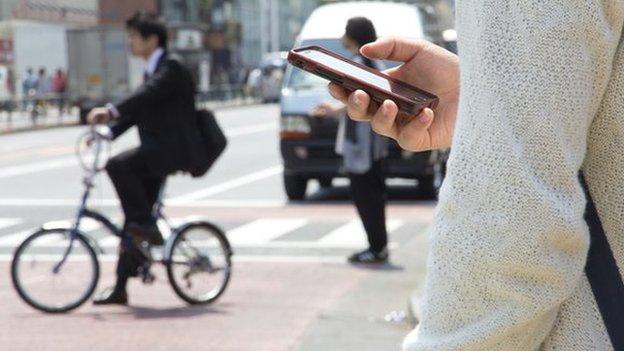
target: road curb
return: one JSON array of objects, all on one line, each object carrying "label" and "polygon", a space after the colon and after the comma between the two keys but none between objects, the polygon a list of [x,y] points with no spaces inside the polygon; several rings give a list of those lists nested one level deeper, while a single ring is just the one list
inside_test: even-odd
[{"label": "road curb", "polygon": [[418,325],[421,313],[420,312],[420,295],[418,292],[414,292],[407,302],[408,303],[407,312],[407,316],[410,324],[414,329]]},{"label": "road curb", "polygon": [[[257,100],[245,99],[236,99],[238,100],[224,102],[216,101],[208,102],[199,104],[201,108],[205,108],[217,111],[220,110],[229,109],[239,107],[257,105],[261,104],[261,102]],[[77,126],[81,124],[77,121],[73,121],[64,123],[44,125],[32,126],[22,128],[10,129],[4,129],[0,128],[0,136],[39,130],[46,130],[58,128]]]},{"label": "road curb", "polygon": [[57,124],[41,125],[22,128],[10,129],[0,129],[0,136],[5,135],[18,134],[18,133],[42,130],[49,130],[59,128],[70,127],[79,125],[78,121],[66,122],[68,123]]}]

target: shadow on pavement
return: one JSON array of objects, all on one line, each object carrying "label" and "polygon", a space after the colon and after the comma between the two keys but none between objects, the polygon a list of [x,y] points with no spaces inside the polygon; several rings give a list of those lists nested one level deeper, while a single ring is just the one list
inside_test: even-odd
[{"label": "shadow on pavement", "polygon": [[381,264],[351,264],[351,267],[358,268],[356,269],[361,269],[375,271],[404,271],[405,267],[401,265],[397,265],[392,263],[393,262],[387,262],[389,263]]},{"label": "shadow on pavement", "polygon": [[175,318],[184,318],[208,314],[227,314],[228,312],[223,309],[212,306],[187,306],[168,308],[155,308],[151,307],[129,306],[127,314],[132,314],[137,319],[155,319],[164,318],[168,319]]},{"label": "shadow on pavement", "polygon": [[[185,318],[210,314],[223,315],[230,313],[221,305],[220,307],[212,306],[186,306],[163,308],[132,306],[125,307],[119,306],[114,306],[115,310],[105,309],[94,311],[76,312],[58,315],[67,318],[87,318],[99,321],[106,321],[110,319],[109,317],[129,317],[135,319],[160,319]],[[53,316],[48,314],[33,313],[29,313],[15,316],[25,318],[40,318],[43,316]]]},{"label": "shadow on pavement", "polygon": [[[304,201],[291,201],[290,204],[305,205],[332,202],[350,202],[351,200],[350,190],[348,186],[332,186],[334,187],[321,188],[317,191],[308,195]],[[388,186],[388,200],[394,203],[403,203],[407,204],[424,203],[430,203],[434,201],[423,197],[415,186]]]}]

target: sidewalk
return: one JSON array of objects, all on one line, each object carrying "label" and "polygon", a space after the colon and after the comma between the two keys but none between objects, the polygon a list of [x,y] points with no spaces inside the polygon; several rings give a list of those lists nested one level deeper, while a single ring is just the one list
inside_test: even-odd
[{"label": "sidewalk", "polygon": [[[77,125],[79,122],[78,111],[74,109],[71,113],[65,114],[61,117],[58,111],[53,109],[46,115],[42,115],[38,116],[36,125],[33,125],[30,113],[25,111],[18,111],[14,112],[9,116],[8,112],[0,110],[0,135],[17,132],[60,127]],[[258,104],[257,100],[245,98],[237,98],[225,101],[210,101],[197,104],[202,108],[206,108],[215,110]]]},{"label": "sidewalk", "polygon": [[77,113],[63,114],[61,117],[58,110],[53,110],[47,115],[39,115],[34,126],[30,112],[22,111],[17,111],[10,114],[8,112],[0,110],[0,135],[9,133],[33,130],[75,125],[78,123],[78,117]]},{"label": "sidewalk", "polygon": [[409,312],[411,296],[424,282],[427,241],[427,230],[417,234],[408,244],[393,252],[390,265],[376,269],[372,268],[363,268],[368,274],[354,288],[347,292],[335,303],[319,314],[302,339],[299,351],[315,351],[350,350],[367,351],[400,350],[403,338],[412,330],[412,320]]}]

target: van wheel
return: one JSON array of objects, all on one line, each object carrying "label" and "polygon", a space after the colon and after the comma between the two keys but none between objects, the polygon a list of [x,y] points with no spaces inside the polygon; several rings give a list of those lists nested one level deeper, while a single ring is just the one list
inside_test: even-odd
[{"label": "van wheel", "polygon": [[446,173],[446,166],[445,162],[438,162],[434,167],[433,174],[421,177],[418,179],[419,181],[418,185],[420,194],[423,198],[435,200],[437,197]]},{"label": "van wheel", "polygon": [[285,173],[283,177],[285,190],[287,196],[290,201],[299,201],[304,199],[306,192],[307,188],[308,180],[301,176],[297,175],[287,175]]},{"label": "van wheel", "polygon": [[321,187],[324,188],[330,188],[332,185],[332,178],[321,178],[318,180]]}]

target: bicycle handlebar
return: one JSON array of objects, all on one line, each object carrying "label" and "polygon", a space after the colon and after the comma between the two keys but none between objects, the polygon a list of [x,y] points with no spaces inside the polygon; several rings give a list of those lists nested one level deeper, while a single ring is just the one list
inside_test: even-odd
[{"label": "bicycle handlebar", "polygon": [[[97,126],[91,126],[88,131],[82,134],[78,139],[76,147],[76,153],[82,168],[86,171],[94,174],[104,169],[107,160],[110,155],[110,139],[107,132]],[[102,157],[102,153],[106,153],[103,159]]]}]

